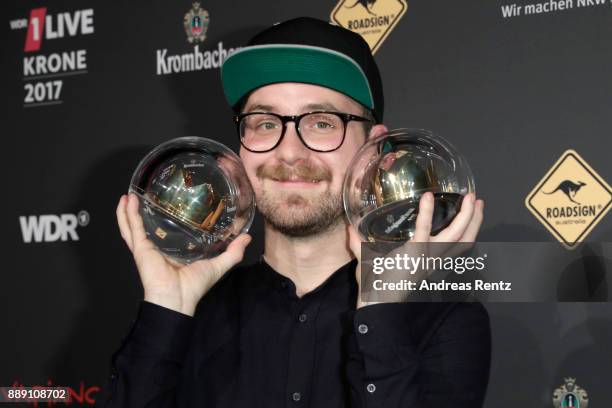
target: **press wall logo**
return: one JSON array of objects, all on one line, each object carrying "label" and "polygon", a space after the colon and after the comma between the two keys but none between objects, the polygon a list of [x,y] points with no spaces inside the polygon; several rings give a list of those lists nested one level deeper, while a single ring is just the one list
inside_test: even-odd
[{"label": "press wall logo", "polygon": [[407,8],[407,4],[406,0],[340,0],[331,13],[331,21],[345,28],[353,31],[361,35],[369,45],[373,53],[375,53],[406,12]]},{"label": "press wall logo", "polygon": [[192,9],[187,12],[184,17],[184,27],[187,35],[188,43],[199,42],[203,42],[206,38],[206,34],[209,23],[209,15],[206,10],[202,9],[199,2],[194,2]]},{"label": "press wall logo", "polygon": [[24,94],[23,107],[31,107],[62,104],[63,77],[87,73],[87,49],[77,49],[46,53],[41,50],[46,43],[78,36],[94,34],[94,9],[85,9],[51,14],[46,7],[31,9],[29,18],[12,19],[9,23],[12,30],[22,30],[27,28],[25,37],[23,65]]},{"label": "press wall logo", "polygon": [[564,378],[564,384],[555,389],[553,393],[553,406],[556,408],[587,408],[589,403],[587,391],[576,384],[576,379],[571,377],[567,378]]},{"label": "press wall logo", "polygon": [[77,232],[77,227],[84,227],[89,224],[90,218],[88,211],[83,210],[75,214],[68,213],[57,215],[52,214],[40,215],[19,216],[19,221],[24,243],[33,243],[64,241],[79,241],[79,236]]},{"label": "press wall logo", "polygon": [[611,207],[612,199],[612,190],[605,180],[594,171],[578,153],[573,150],[567,150],[530,193],[525,200],[526,206],[532,213],[566,248],[571,249],[576,247],[604,217]]},{"label": "press wall logo", "polygon": [[183,21],[183,25],[187,38],[188,44],[195,44],[190,52],[181,54],[169,55],[167,48],[156,50],[156,75],[166,75],[176,73],[214,69],[219,68],[228,56],[234,52],[239,48],[225,48],[222,42],[218,42],[216,48],[202,51],[197,44],[205,41],[210,22],[210,17],[209,12],[202,8],[199,2],[194,2],[191,9],[184,16]]}]

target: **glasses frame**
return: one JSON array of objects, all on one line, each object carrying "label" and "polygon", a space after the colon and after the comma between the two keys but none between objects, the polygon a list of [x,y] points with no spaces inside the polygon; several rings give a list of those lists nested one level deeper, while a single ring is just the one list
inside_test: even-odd
[{"label": "glasses frame", "polygon": [[[304,146],[313,151],[318,152],[331,152],[340,148],[345,140],[347,126],[350,121],[366,122],[375,123],[371,120],[360,116],[341,112],[331,111],[314,111],[308,112],[298,115],[282,115],[271,112],[248,112],[233,116],[234,123],[236,124],[238,136],[241,144],[248,151],[256,153],[264,153],[274,150],[282,141],[286,133],[287,123],[294,122],[297,135]],[[333,114],[340,118],[343,124],[343,135],[340,143],[336,148],[329,150],[321,150],[312,148],[306,143],[301,134],[300,127],[300,122],[304,116],[311,115],[312,114]],[[283,126],[281,132],[281,134],[274,146],[266,150],[253,150],[247,147],[243,142],[240,132],[240,128],[242,120],[247,117],[256,114],[261,114],[270,115],[280,119]]]}]

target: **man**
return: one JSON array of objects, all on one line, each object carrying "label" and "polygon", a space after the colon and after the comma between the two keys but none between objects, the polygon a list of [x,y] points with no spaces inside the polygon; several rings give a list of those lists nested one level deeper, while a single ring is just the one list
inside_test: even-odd
[{"label": "man", "polygon": [[[121,197],[116,213],[122,236],[132,252],[146,293],[136,324],[113,360],[113,373],[104,407],[129,407],[476,407],[482,405],[488,377],[490,346],[488,316],[480,304],[412,303],[365,305],[358,298],[360,242],[355,231],[347,227],[341,203],[341,186],[349,161],[364,142],[383,133],[383,95],[379,73],[368,46],[357,34],[315,19],[301,18],[273,26],[254,37],[247,47],[229,57],[221,71],[226,98],[239,114],[235,118],[242,145],[240,153],[265,223],[265,250],[259,264],[234,269],[251,239],[248,235],[239,236],[219,257],[181,266],[159,254],[145,235],[135,196]],[[433,197],[428,193],[421,199],[415,241],[474,241],[482,221],[483,202],[470,195],[465,198],[460,212],[451,225],[435,237],[430,237]]]}]

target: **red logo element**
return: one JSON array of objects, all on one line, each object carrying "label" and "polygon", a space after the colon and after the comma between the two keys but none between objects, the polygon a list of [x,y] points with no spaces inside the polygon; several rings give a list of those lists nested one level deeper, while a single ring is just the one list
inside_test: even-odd
[{"label": "red logo element", "polygon": [[42,40],[46,14],[47,8],[43,7],[44,8],[37,8],[31,10],[29,22],[28,27],[28,31],[25,44],[25,52],[39,51]]},{"label": "red logo element", "polygon": [[[97,385],[86,386],[84,380],[81,380],[78,389],[67,385],[68,393],[68,397],[67,401],[57,402],[50,401],[40,402],[35,401],[27,403],[27,405],[35,408],[64,406],[71,406],[75,404],[80,404],[80,406],[94,406],[96,401],[96,396],[102,389]],[[44,389],[55,386],[52,380],[50,378],[47,382],[47,387],[39,385],[34,385],[29,387],[36,389]],[[22,389],[25,387],[18,380],[14,380],[10,387],[18,389]],[[8,398],[6,394],[4,398]]]}]

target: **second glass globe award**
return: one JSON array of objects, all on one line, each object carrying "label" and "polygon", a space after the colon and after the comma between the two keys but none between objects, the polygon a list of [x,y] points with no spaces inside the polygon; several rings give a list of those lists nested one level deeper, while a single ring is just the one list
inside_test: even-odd
[{"label": "second glass globe award", "polygon": [[162,253],[181,263],[188,263],[220,254],[234,238],[248,230],[253,220],[255,210],[254,195],[240,158],[226,146],[212,140],[199,137],[181,137],[164,143],[155,148],[141,161],[133,176],[128,190],[139,197],[139,211],[148,237]]},{"label": "second glass globe award", "polygon": [[364,241],[393,243],[408,241],[414,236],[415,225],[421,196],[428,191],[434,194],[435,206],[432,224],[432,235],[436,234],[448,225],[460,210],[462,200],[465,195],[476,190],[473,175],[465,159],[450,143],[426,130],[416,129],[397,129],[389,132],[366,143],[355,156],[347,172],[344,182],[343,194],[344,208],[351,223],[356,227]]}]

